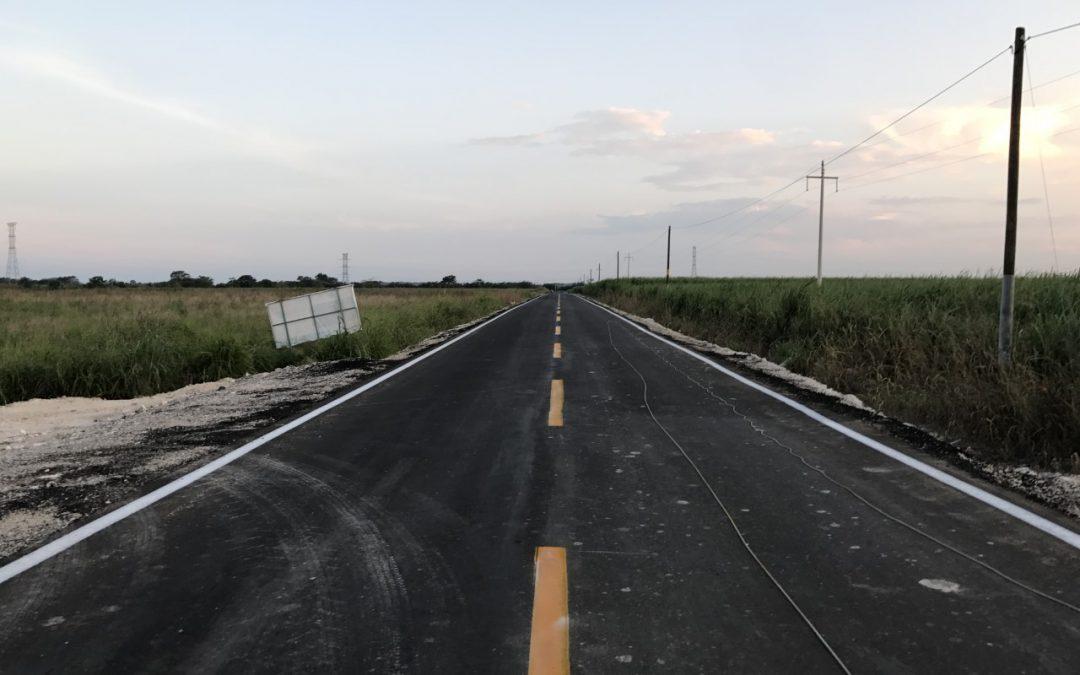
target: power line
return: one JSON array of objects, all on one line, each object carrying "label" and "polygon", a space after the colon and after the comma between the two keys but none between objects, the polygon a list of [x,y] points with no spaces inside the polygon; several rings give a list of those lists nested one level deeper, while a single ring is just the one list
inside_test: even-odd
[{"label": "power line", "polygon": [[886,178],[862,183],[846,188],[844,192],[849,192],[854,189],[857,189],[906,177],[923,173],[972,160],[989,155],[989,151],[953,160],[922,169]]},{"label": "power line", "polygon": [[[828,166],[864,146],[872,146],[890,140],[886,138],[870,145],[871,141],[939,98],[1017,47],[1009,45],[942,89],[860,141],[840,152],[824,162],[823,166]],[[673,226],[679,229],[691,229],[720,221],[745,211],[789,189],[804,179],[805,174],[767,194],[722,214],[689,224]],[[948,161],[929,167],[881,179],[854,185],[846,190],[865,187],[943,168],[983,157],[991,153],[984,152]],[[954,145],[866,171],[853,177],[857,179],[874,173],[917,161],[973,143],[980,138],[971,138]],[[703,245],[702,249],[712,245],[725,238],[746,230],[765,218],[778,212],[779,207],[764,213],[742,227],[724,233]],[[1079,69],[1040,84],[1030,86],[1028,91],[1034,101],[1032,91],[1080,74]],[[652,239],[629,253],[637,253],[647,248],[664,236],[663,230]],[[1027,40],[1080,26],[1076,23],[1034,35]],[[901,137],[941,124],[942,120],[899,134]],[[1078,131],[1078,127],[1053,134],[1052,138]],[[784,222],[809,207],[803,207],[780,222]],[[992,100],[986,105],[993,105],[1010,97]],[[1044,195],[1047,190],[1045,179],[1045,169],[1043,165],[1044,183]],[[782,206],[794,200],[797,196],[783,202]],[[1047,198],[1048,218],[1050,205]],[[1071,110],[1080,105],[1064,109]],[[1056,262],[1056,247],[1055,243],[1055,266]]]},{"label": "power line", "polygon": [[[762,197],[758,198],[743,206],[718,216],[707,219],[699,222],[686,225],[676,226],[680,229],[686,229],[698,227],[718,221],[737,214],[770,198],[786,190],[795,185],[805,178],[800,176],[789,183],[773,191]],[[814,170],[811,167],[810,171]]]},{"label": "power line", "polygon": [[[786,223],[795,217],[803,213],[813,205],[812,201],[811,201],[796,210],[780,220],[771,225],[772,228],[778,227]],[[749,242],[764,235],[767,232],[763,231],[742,238],[735,241],[734,243],[739,244]]]},{"label": "power line", "polygon": [[982,140],[982,136],[970,138],[960,143],[910,158],[885,166],[875,168],[854,176],[846,177],[846,180],[852,181],[874,173],[917,161],[951,150]]},{"label": "power line", "polygon": [[1026,41],[1030,41],[1034,39],[1059,32],[1073,28],[1080,27],[1080,22],[1068,25],[1057,28],[1033,35],[1028,37]]},{"label": "power line", "polygon": [[909,110],[858,143],[843,151],[825,162],[826,166],[847,155],[927,105],[969,78],[993,62],[1006,53],[1010,51],[1011,46],[1002,50],[957,80],[913,108]]},{"label": "power line", "polygon": [[[1037,145],[1044,195],[1044,201],[1046,208],[1049,229],[1052,247],[1053,259],[1053,266],[1052,271],[1056,271],[1058,267],[1058,260],[1052,213],[1048,190],[1043,152],[1043,141],[1040,139]],[[1030,65],[1030,55],[1028,55],[1025,63],[1028,73],[1028,79],[1032,80]],[[1033,111],[1037,107],[1036,104],[1033,91],[1029,91],[1031,104]]]},{"label": "power line", "polygon": [[629,251],[629,254],[633,254],[637,253],[646,248],[650,246],[662,237],[663,237],[666,231],[661,231],[659,234],[647,243],[633,250]]},{"label": "power line", "polygon": [[[864,147],[872,147],[895,140],[896,138],[911,135],[927,129],[941,125],[945,120],[938,120],[905,132],[897,133],[895,136],[883,138],[873,143],[866,144]],[[1076,70],[1071,72],[1039,84],[1029,87],[1028,91],[1038,90],[1067,79],[1080,75],[1080,70]],[[985,106],[992,106],[1009,100],[1010,94],[987,102]],[[1067,108],[1063,112],[1074,108],[1079,106],[1075,106],[1072,108]]]},{"label": "power line", "polygon": [[768,211],[764,211],[755,218],[751,219],[742,226],[722,233],[711,239],[699,247],[702,251],[714,245],[727,238],[743,232],[761,221],[778,213],[783,207],[802,196],[806,193],[796,193],[795,195],[781,202]]}]

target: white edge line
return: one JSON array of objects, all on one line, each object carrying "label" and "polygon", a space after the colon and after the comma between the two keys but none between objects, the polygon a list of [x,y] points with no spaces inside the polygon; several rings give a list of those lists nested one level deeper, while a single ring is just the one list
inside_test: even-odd
[{"label": "white edge line", "polygon": [[0,568],[0,584],[59,554],[78,543],[189,485],[258,448],[349,400],[373,388],[514,311],[545,296],[541,295],[511,307],[482,323],[329,402],[284,425],[279,427],[180,477],[32,551]]},{"label": "white edge line", "polygon": [[1055,523],[1024,508],[899,451],[883,444],[817,412],[798,402],[772,390],[729,369],[693,350],[667,339],[589,299],[579,298],[599,308],[656,339],[703,362],[730,377],[794,409],[816,421],[868,447],[969,496],[1009,515],[1060,540],[1076,549],[1080,549],[1080,534]]}]

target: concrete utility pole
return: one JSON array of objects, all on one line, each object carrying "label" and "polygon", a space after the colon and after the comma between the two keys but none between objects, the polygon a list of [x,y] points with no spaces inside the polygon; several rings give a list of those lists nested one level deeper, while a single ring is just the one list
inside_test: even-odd
[{"label": "concrete utility pole", "polygon": [[696,246],[692,246],[692,253],[691,278],[697,278],[697,267],[696,250]]},{"label": "concrete utility pole", "polygon": [[671,265],[670,261],[671,253],[671,226],[669,225],[667,229],[667,252],[666,273],[665,280],[670,282]]},{"label": "concrete utility pole", "polygon": [[630,261],[632,260],[632,256],[628,253],[624,257],[627,263],[627,278],[631,278],[630,269]]},{"label": "concrete utility pole", "polygon": [[818,245],[817,268],[817,285],[822,286],[822,262],[823,240],[823,223],[825,184],[826,180],[832,180],[836,181],[836,188],[838,192],[838,177],[825,176],[825,164],[822,160],[820,175],[816,176],[811,175],[806,177],[807,191],[809,188],[809,180],[816,179],[820,181],[819,212],[819,230]]},{"label": "concrete utility pole", "polygon": [[342,283],[349,284],[349,262],[348,258],[349,254],[347,252],[343,252],[341,260],[342,260]]},{"label": "concrete utility pole", "polygon": [[999,363],[1004,366],[1011,363],[1013,327],[1015,257],[1016,253],[1019,162],[1025,38],[1025,28],[1016,27],[1013,51],[1014,59],[1012,81],[1009,150],[1007,169],[1007,189],[1005,241],[998,337],[998,351]]},{"label": "concrete utility pole", "polygon": [[616,255],[616,279],[620,279],[620,251],[617,250]]}]

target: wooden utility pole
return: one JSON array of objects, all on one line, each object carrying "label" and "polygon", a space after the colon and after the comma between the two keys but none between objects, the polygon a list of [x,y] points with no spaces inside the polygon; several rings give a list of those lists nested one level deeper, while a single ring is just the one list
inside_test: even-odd
[{"label": "wooden utility pole", "polygon": [[825,176],[825,164],[822,160],[820,175],[816,176],[807,176],[807,191],[809,184],[809,180],[816,179],[820,181],[819,212],[819,231],[818,244],[817,267],[817,285],[822,286],[823,229],[824,197],[825,192],[824,187],[826,180],[832,180],[836,181],[836,188],[838,192],[838,178]]},{"label": "wooden utility pole", "polygon": [[1013,326],[1015,257],[1016,253],[1019,162],[1025,38],[1025,28],[1016,27],[1013,51],[1014,61],[1013,65],[1009,149],[1007,172],[1006,228],[998,336],[998,356],[1000,365],[1008,365],[1011,361]]},{"label": "wooden utility pole", "polygon": [[667,252],[666,273],[665,280],[670,282],[671,264],[670,260],[671,256],[671,226],[669,225],[667,229]]}]

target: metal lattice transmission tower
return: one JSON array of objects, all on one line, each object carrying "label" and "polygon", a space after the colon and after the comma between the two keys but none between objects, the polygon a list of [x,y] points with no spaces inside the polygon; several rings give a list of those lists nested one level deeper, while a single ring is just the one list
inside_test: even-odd
[{"label": "metal lattice transmission tower", "polygon": [[696,246],[692,246],[692,253],[691,278],[697,278],[697,263]]},{"label": "metal lattice transmission tower", "polygon": [[16,249],[16,222],[7,222],[8,232],[8,243],[9,241],[6,271],[5,276],[10,279],[16,279],[20,278],[19,268]]},{"label": "metal lattice transmission tower", "polygon": [[349,255],[347,252],[343,252],[341,257],[342,267],[342,277],[341,279],[342,283],[349,283]]}]

